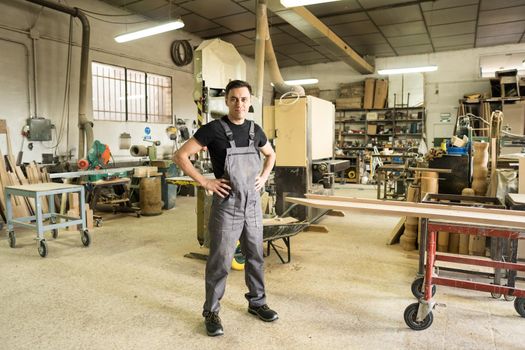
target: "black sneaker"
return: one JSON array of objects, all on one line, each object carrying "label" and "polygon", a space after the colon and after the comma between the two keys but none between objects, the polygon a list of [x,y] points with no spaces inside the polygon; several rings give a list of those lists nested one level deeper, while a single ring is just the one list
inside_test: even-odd
[{"label": "black sneaker", "polygon": [[248,308],[248,312],[252,314],[256,315],[262,320],[266,322],[270,322],[274,321],[278,319],[278,313],[268,307],[268,305],[264,304],[263,306],[257,307],[249,306]]},{"label": "black sneaker", "polygon": [[224,333],[220,318],[217,312],[212,312],[206,311],[202,314],[205,318],[205,324],[208,337],[209,336],[216,336],[223,335]]}]

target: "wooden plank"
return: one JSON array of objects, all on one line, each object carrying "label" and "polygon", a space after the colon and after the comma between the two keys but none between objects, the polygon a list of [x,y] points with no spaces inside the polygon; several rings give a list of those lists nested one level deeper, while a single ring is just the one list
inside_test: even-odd
[{"label": "wooden plank", "polygon": [[368,200],[368,203],[356,201],[339,201],[323,199],[315,199],[286,197],[286,201],[312,207],[328,209],[335,209],[363,213],[380,215],[420,217],[432,219],[466,223],[472,224],[511,227],[525,229],[525,216],[522,211],[515,211],[509,210],[507,215],[496,213],[502,211],[495,209],[486,209],[485,212],[480,212],[469,207],[465,207],[461,210],[456,206],[448,206],[436,205],[432,208],[425,207],[418,203],[406,203],[408,206],[403,207],[392,205],[392,202],[376,200]]},{"label": "wooden plank", "polygon": [[[336,201],[357,203],[370,204],[375,204],[380,203],[387,204],[393,207],[409,208],[413,208],[413,202],[393,201],[359,198],[336,196],[328,196],[312,194],[305,194],[306,198],[311,199],[316,199]],[[443,208],[447,208],[451,210],[467,212],[467,213],[474,212],[507,215],[516,215],[517,211],[513,212],[505,209],[493,209],[474,207],[460,206],[456,206],[452,204],[440,204],[422,203],[418,203],[418,208],[426,208],[431,209],[440,207]]]},{"label": "wooden plank", "polygon": [[6,134],[7,130],[7,123],[5,119],[0,119],[0,134]]},{"label": "wooden plank", "polygon": [[90,208],[88,203],[85,204],[86,221],[86,225],[89,230],[92,230],[94,227],[93,214],[93,210],[91,209]]},{"label": "wooden plank", "polygon": [[292,217],[286,217],[282,218],[276,217],[278,218],[263,219],[263,226],[281,225],[293,223],[298,222],[299,220]]},{"label": "wooden plank", "polygon": [[387,242],[387,245],[392,245],[398,243],[401,235],[403,234],[406,220],[406,217],[401,217],[398,222],[391,231]]},{"label": "wooden plank", "polygon": [[328,233],[329,231],[328,227],[324,225],[312,224],[311,224],[304,229],[304,232],[313,232]]},{"label": "wooden plank", "polygon": [[8,154],[7,152],[8,157],[10,160],[12,165],[16,165],[16,161],[14,156],[11,144],[9,128],[7,126],[6,128],[6,138],[7,148]]}]

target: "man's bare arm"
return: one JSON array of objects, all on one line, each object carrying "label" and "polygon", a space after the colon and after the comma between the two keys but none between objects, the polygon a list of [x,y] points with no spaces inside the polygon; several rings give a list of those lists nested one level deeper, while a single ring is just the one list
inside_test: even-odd
[{"label": "man's bare arm", "polygon": [[215,193],[221,197],[227,196],[231,188],[228,184],[228,181],[224,179],[209,179],[203,176],[193,165],[189,159],[189,157],[197,153],[203,148],[193,136],[192,138],[185,143],[173,156],[173,160],[183,171],[187,175],[196,181],[204,188],[207,190]]},{"label": "man's bare arm", "polygon": [[263,187],[266,182],[275,163],[276,155],[270,143],[268,141],[263,147],[259,148],[261,152],[265,157],[265,159],[261,173],[256,179],[255,184],[255,189],[258,191]]}]

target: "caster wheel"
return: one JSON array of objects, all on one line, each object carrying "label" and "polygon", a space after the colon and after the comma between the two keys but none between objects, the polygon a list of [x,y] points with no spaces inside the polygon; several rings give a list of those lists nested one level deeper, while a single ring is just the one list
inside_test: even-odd
[{"label": "caster wheel", "polygon": [[504,295],[505,302],[506,301],[513,301],[517,298],[515,296],[511,295]]},{"label": "caster wheel", "polygon": [[502,294],[500,293],[496,293],[492,292],[491,294],[492,298],[497,299],[501,298]]},{"label": "caster wheel", "polygon": [[9,245],[11,248],[15,248],[16,244],[16,237],[14,231],[9,231],[8,233],[8,237]]},{"label": "caster wheel", "polygon": [[84,246],[88,247],[91,243],[91,237],[88,230],[86,230],[81,233],[81,240]]},{"label": "caster wheel", "polygon": [[101,227],[102,225],[102,219],[96,219],[95,222],[95,226],[97,227]]},{"label": "caster wheel", "polygon": [[[411,286],[411,291],[414,296],[419,299],[424,297],[424,279],[425,278],[421,277],[414,280]],[[432,285],[432,296],[434,296],[436,292],[436,285]]]},{"label": "caster wheel", "polygon": [[56,221],[56,217],[50,217],[50,223],[52,224],[56,224],[57,220]]},{"label": "caster wheel", "polygon": [[52,229],[52,235],[53,239],[57,239],[58,237],[58,229]]},{"label": "caster wheel", "polygon": [[419,322],[416,320],[418,311],[419,303],[410,304],[405,310],[404,317],[405,323],[412,329],[417,331],[424,330],[431,326],[433,319],[432,311],[427,315],[423,321]]},{"label": "caster wheel", "polygon": [[40,256],[44,258],[45,257],[46,257],[48,253],[48,249],[47,244],[45,240],[41,240],[39,243],[38,250]]},{"label": "caster wheel", "polygon": [[514,305],[515,309],[521,317],[525,317],[525,298],[516,298],[514,302]]},{"label": "caster wheel", "polygon": [[140,218],[141,217],[141,213],[139,212],[137,212],[136,215],[137,218]]}]

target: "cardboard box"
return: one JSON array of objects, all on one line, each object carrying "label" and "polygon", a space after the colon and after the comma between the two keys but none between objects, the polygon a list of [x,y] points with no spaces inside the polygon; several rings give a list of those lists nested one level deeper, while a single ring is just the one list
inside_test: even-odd
[{"label": "cardboard box", "polygon": [[367,133],[370,135],[376,135],[377,131],[377,125],[375,124],[371,124],[367,125]]},{"label": "cardboard box", "polygon": [[345,84],[340,84],[339,89],[339,97],[342,98],[357,97],[361,97],[361,99],[364,95],[364,83],[362,80],[361,82]]},{"label": "cardboard box", "polygon": [[378,113],[376,112],[370,112],[366,113],[366,120],[370,121],[374,121],[378,120]]},{"label": "cardboard box", "polygon": [[361,109],[362,107],[362,98],[360,97],[353,97],[349,98],[340,98],[336,99],[336,109]]},{"label": "cardboard box", "polygon": [[385,108],[388,92],[388,81],[385,79],[378,79],[375,83],[375,88],[373,104],[373,108]]},{"label": "cardboard box", "polygon": [[369,109],[373,108],[374,93],[375,85],[375,79],[371,78],[367,78],[366,80],[365,78],[364,96],[363,107],[365,109]]}]

